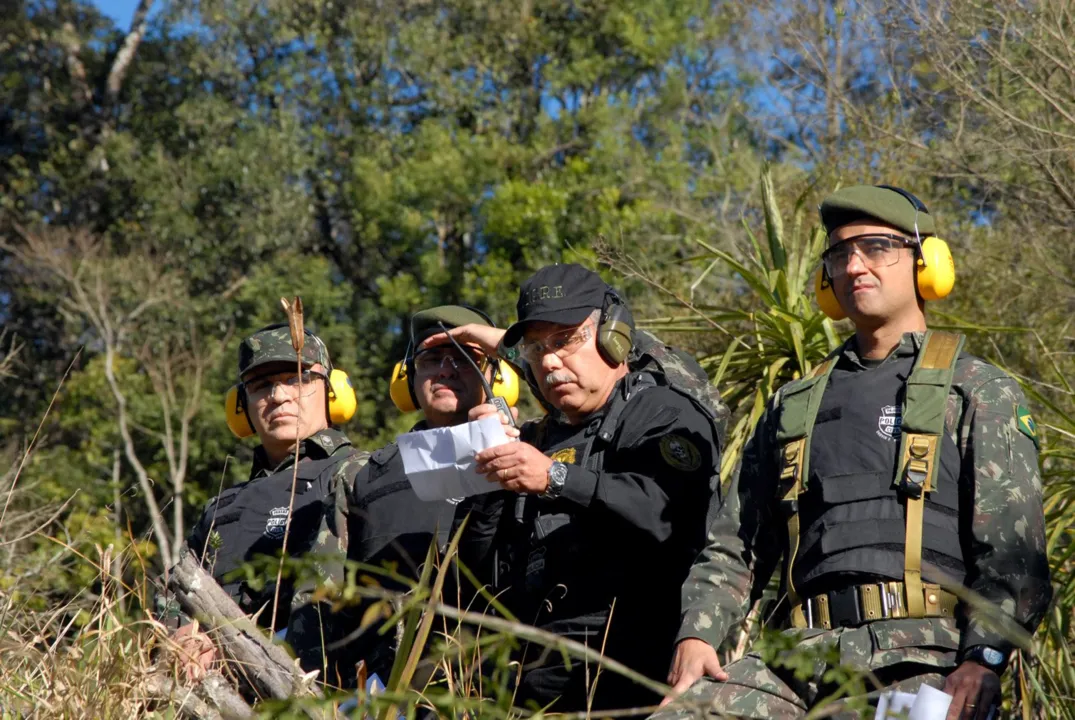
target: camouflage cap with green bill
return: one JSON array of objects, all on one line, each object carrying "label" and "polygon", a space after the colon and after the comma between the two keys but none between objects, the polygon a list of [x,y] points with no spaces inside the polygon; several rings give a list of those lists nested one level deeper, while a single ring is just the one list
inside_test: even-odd
[{"label": "camouflage cap with green bill", "polygon": [[[292,343],[289,327],[285,322],[265,327],[243,340],[239,348],[238,371],[240,378],[256,368],[272,363],[288,362],[295,363],[296,353]],[[305,341],[302,351],[302,363],[305,368],[319,363],[330,371],[332,367],[328,350],[323,341],[311,332],[305,330]]]}]

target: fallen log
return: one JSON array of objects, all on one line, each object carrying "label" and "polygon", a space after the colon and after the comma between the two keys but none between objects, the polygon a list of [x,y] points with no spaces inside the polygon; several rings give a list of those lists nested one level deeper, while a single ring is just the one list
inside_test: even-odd
[{"label": "fallen log", "polygon": [[[215,641],[238,676],[245,678],[262,697],[285,699],[296,696],[305,697],[323,697],[321,692],[282,647],[273,643],[261,628],[244,613],[234,601],[200,565],[194,555],[187,550],[171,571],[168,586],[187,615],[198,620]],[[311,718],[336,717],[336,713],[330,709],[321,714],[308,709]]]},{"label": "fallen log", "polygon": [[200,720],[248,720],[256,716],[254,712],[238,693],[228,680],[218,673],[211,673],[194,687],[182,686],[169,677],[158,673],[150,676],[145,680],[144,689],[152,697],[169,703],[179,716]]}]

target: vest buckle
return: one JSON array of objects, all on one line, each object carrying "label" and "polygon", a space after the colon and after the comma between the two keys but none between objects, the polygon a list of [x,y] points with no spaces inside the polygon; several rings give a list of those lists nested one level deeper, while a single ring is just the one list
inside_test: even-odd
[{"label": "vest buckle", "polygon": [[899,488],[902,493],[911,498],[916,499],[921,497],[928,478],[929,464],[923,460],[913,458],[908,461],[904,475],[901,480]]}]

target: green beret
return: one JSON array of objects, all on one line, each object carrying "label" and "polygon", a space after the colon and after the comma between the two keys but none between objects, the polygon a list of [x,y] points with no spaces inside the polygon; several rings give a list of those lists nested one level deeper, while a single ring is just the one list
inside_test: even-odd
[{"label": "green beret", "polygon": [[831,234],[834,230],[853,221],[866,219],[878,221],[892,226],[913,237],[915,233],[916,217],[918,232],[923,238],[935,234],[935,220],[926,209],[917,210],[910,199],[891,189],[873,186],[851,186],[839,190],[827,197],[819,207],[820,216],[827,232]]},{"label": "green beret", "polygon": [[411,319],[411,339],[414,345],[418,345],[427,338],[440,332],[440,323],[449,328],[475,323],[488,326],[495,327],[486,317],[472,309],[460,306],[448,305],[423,310],[413,315]]},{"label": "green beret", "polygon": [[[239,348],[238,372],[240,377],[256,368],[267,364],[285,362],[295,363],[297,358],[291,339],[290,330],[287,324],[274,324],[260,330],[243,340]],[[330,371],[332,367],[327,348],[321,339],[307,330],[302,353],[302,362],[305,367],[320,364]]]}]

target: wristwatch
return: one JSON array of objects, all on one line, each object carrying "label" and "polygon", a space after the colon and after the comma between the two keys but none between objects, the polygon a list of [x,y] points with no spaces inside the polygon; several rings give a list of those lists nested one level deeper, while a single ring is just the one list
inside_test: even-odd
[{"label": "wristwatch", "polygon": [[991,646],[985,645],[976,645],[965,651],[963,659],[975,662],[993,671],[999,675],[1003,673],[1007,663],[1007,656],[1000,650]]},{"label": "wristwatch", "polygon": [[553,500],[559,498],[563,490],[566,480],[568,469],[564,463],[558,461],[554,461],[547,471],[548,481],[548,486],[545,491],[541,493],[540,497],[547,500]]}]

